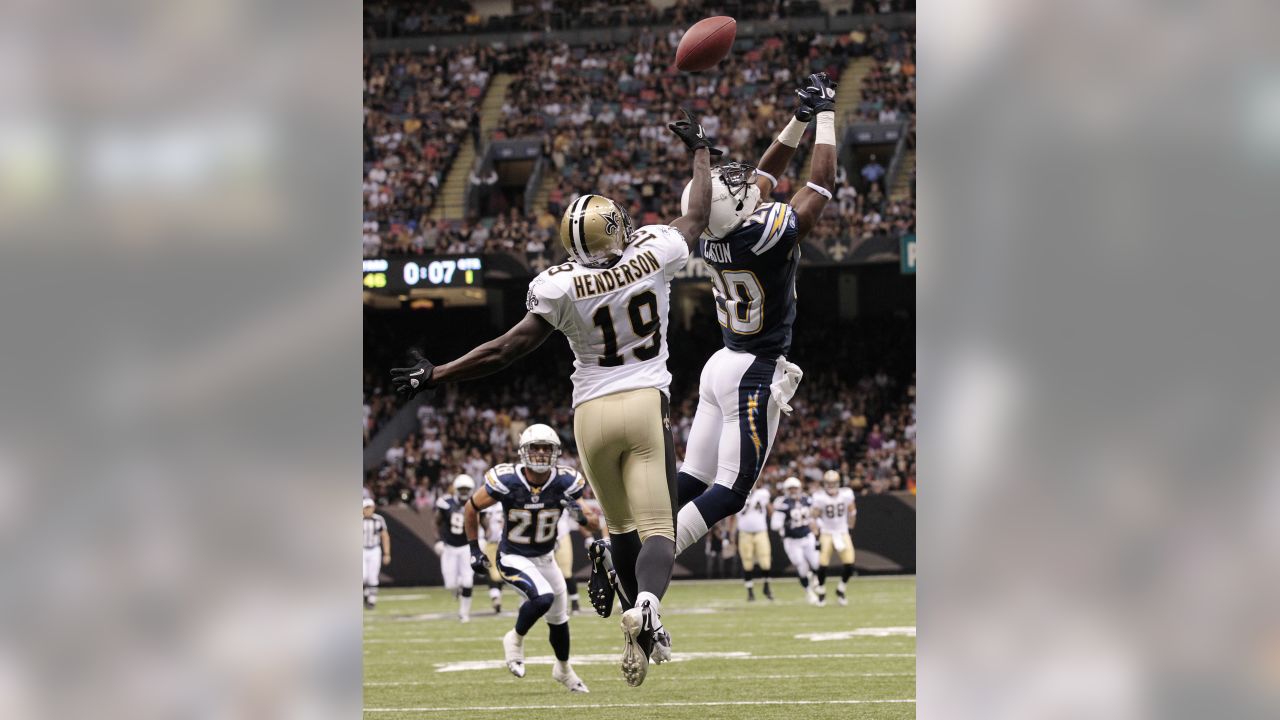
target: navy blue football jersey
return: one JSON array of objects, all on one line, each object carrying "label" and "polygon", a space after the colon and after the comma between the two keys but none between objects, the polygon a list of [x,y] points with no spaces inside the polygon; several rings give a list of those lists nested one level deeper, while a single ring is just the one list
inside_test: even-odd
[{"label": "navy blue football jersey", "polygon": [[554,550],[559,519],[564,507],[582,496],[586,484],[583,476],[573,469],[565,466],[556,466],[547,482],[535,489],[524,478],[525,469],[521,465],[501,464],[488,471],[485,476],[484,486],[488,493],[502,505],[505,517],[503,537],[498,551],[532,557],[547,554]]},{"label": "navy blue football jersey", "polygon": [[784,537],[793,538],[801,538],[811,535],[810,519],[811,515],[811,502],[808,496],[793,498],[784,495],[776,500],[774,504],[774,512],[782,513],[784,517],[783,532]]},{"label": "navy blue football jersey", "polygon": [[446,495],[438,500],[435,507],[438,513],[440,538],[446,544],[452,546],[466,546],[468,542],[464,530],[465,502],[460,502],[454,495]]},{"label": "navy blue football jersey", "polygon": [[713,293],[725,348],[774,359],[789,352],[796,311],[796,277],[800,254],[795,213],[787,203],[769,202],[761,205],[744,223],[721,240],[703,240],[701,246],[703,260],[713,269]]}]

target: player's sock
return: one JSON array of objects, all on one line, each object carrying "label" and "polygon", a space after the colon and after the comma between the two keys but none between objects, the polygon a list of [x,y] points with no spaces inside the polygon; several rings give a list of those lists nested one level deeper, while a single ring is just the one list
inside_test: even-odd
[{"label": "player's sock", "polygon": [[634,606],[634,600],[638,591],[636,574],[637,570],[637,560],[643,548],[637,530],[632,532],[611,534],[610,538],[611,544],[610,553],[620,589],[620,600],[624,611]]},{"label": "player's sock", "polygon": [[660,613],[661,609],[660,600],[655,594],[647,591],[640,591],[637,596],[636,607],[643,607],[645,601],[649,601],[655,630],[662,629],[662,624],[660,618]]},{"label": "player's sock", "polygon": [[818,591],[820,594],[825,592],[826,571],[826,567],[821,567],[816,570],[816,575],[818,587]]},{"label": "player's sock", "polygon": [[465,587],[461,589],[460,606],[460,617],[465,618],[463,619],[469,618],[472,600],[473,589],[470,587]]},{"label": "player's sock", "polygon": [[651,595],[656,599],[664,595],[669,585],[675,558],[675,543],[666,537],[654,535],[644,541],[636,562],[637,600],[641,596]]},{"label": "player's sock", "polygon": [[676,535],[677,539],[676,554],[680,554],[704,536],[708,528],[721,520],[742,510],[747,497],[721,485],[713,485],[688,504],[681,508],[678,514]]},{"label": "player's sock", "polygon": [[748,588],[753,588],[753,570],[748,568],[744,568],[743,573],[744,584]]},{"label": "player's sock", "polygon": [[681,472],[677,474],[677,508],[682,507],[693,500],[707,490],[708,485],[689,474]]},{"label": "player's sock", "polygon": [[370,585],[368,589],[367,600],[370,605],[376,604],[377,598],[378,586],[374,585]]},{"label": "player's sock", "polygon": [[515,631],[521,636],[526,635],[535,622],[546,614],[552,605],[554,598],[553,594],[547,593],[530,599],[521,604],[515,625]]},{"label": "player's sock", "polygon": [[842,569],[841,580],[841,585],[844,586],[852,575],[853,573],[853,566],[850,564],[845,564]]},{"label": "player's sock", "polygon": [[573,612],[577,612],[580,607],[580,599],[578,582],[575,578],[571,577],[566,579],[566,588]]},{"label": "player's sock", "polygon": [[565,663],[565,669],[567,669],[567,662],[570,656],[570,635],[568,622],[558,624],[554,624],[548,623],[550,643],[553,649],[557,661]]},{"label": "player's sock", "polygon": [[809,580],[808,576],[804,575],[799,575],[798,579],[803,588],[808,589],[809,587]]}]

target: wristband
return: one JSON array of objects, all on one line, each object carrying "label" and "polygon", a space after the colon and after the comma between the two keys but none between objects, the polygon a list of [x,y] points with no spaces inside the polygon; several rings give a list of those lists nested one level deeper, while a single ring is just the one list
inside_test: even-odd
[{"label": "wristband", "polygon": [[829,200],[832,199],[832,193],[828,190],[812,182],[807,182],[806,186],[810,189],[822,195]]},{"label": "wristband", "polygon": [[808,123],[793,117],[788,124],[777,137],[778,142],[793,148],[798,146],[807,127]]},{"label": "wristband", "polygon": [[776,187],[778,182],[775,176],[769,173],[758,168],[756,168],[755,173],[760,176],[767,178],[771,183],[771,187]]},{"label": "wristband", "polygon": [[815,144],[821,144],[836,145],[835,130],[835,115],[834,111],[825,111],[817,114],[816,120],[815,139]]}]

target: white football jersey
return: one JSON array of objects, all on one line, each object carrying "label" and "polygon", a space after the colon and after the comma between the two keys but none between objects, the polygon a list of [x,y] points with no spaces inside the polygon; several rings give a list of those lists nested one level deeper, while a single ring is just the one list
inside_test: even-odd
[{"label": "white football jersey", "polygon": [[754,490],[749,496],[744,507],[737,515],[738,531],[743,532],[762,532],[768,530],[768,517],[770,510],[770,494],[768,490],[762,487]]},{"label": "white football jersey", "polygon": [[852,488],[843,487],[839,489],[833,497],[824,489],[820,489],[811,496],[813,515],[822,533],[843,533],[848,531],[848,524],[847,515],[856,513],[856,504]]},{"label": "white football jersey", "polygon": [[498,543],[502,537],[504,522],[504,514],[501,504],[496,504],[482,511],[480,519],[482,539],[487,543]]},{"label": "white football jersey", "polygon": [[669,281],[688,263],[689,247],[678,229],[665,225],[647,225],[636,230],[620,261],[611,268],[591,269],[571,262],[546,269],[531,282],[526,302],[528,310],[543,317],[566,336],[575,356],[573,377],[573,407],[595,398],[624,391],[653,387],[668,393],[671,376],[667,368]]}]

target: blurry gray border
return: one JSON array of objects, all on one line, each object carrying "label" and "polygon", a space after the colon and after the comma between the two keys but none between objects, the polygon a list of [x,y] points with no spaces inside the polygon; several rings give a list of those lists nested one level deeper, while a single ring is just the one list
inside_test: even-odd
[{"label": "blurry gray border", "polygon": [[927,719],[1278,717],[1280,618],[1277,614],[1279,384],[1276,379],[1280,202],[1280,72],[1274,36],[1280,17],[1275,3],[931,2],[919,4],[919,386],[920,400],[919,711]]},{"label": "blurry gray border", "polygon": [[3,413],[0,440],[0,545],[7,550],[0,585],[0,717],[357,717],[360,711],[360,606],[352,584],[357,563],[354,517],[359,494],[360,296],[355,279],[358,249],[361,61],[359,4],[196,2],[173,4],[23,3],[0,10],[0,272]]}]

